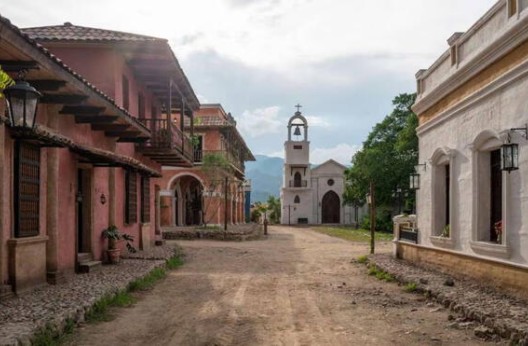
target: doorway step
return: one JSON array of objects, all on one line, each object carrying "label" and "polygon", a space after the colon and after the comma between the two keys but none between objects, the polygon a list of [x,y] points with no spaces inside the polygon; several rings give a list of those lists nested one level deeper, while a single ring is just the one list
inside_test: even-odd
[{"label": "doorway step", "polygon": [[82,273],[88,273],[100,270],[102,262],[100,261],[94,261],[91,253],[78,253],[77,257],[79,265],[79,272]]}]

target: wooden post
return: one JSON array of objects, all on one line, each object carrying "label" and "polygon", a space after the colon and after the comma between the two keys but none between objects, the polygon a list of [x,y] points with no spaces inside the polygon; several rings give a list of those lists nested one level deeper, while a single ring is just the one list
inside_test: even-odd
[{"label": "wooden post", "polygon": [[370,253],[374,255],[375,247],[375,229],[376,223],[375,225],[376,217],[375,201],[374,190],[374,183],[370,181],[370,196],[371,200],[370,209],[370,228],[371,234]]},{"label": "wooden post", "polygon": [[227,220],[228,214],[227,210],[228,196],[227,192],[228,190],[228,179],[229,178],[225,177],[224,186],[224,231],[227,231]]}]

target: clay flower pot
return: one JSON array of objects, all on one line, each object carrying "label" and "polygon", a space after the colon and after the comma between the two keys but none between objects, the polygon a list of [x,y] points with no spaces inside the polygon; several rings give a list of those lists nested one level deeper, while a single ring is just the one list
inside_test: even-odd
[{"label": "clay flower pot", "polygon": [[108,260],[110,264],[118,264],[120,261],[120,256],[121,250],[118,248],[114,249],[108,249],[107,252]]}]

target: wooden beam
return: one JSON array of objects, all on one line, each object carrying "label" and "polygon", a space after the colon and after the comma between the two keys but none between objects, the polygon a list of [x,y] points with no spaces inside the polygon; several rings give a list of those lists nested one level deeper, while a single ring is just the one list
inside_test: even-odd
[{"label": "wooden beam", "polygon": [[44,94],[42,98],[40,99],[40,103],[49,104],[78,104],[84,101],[88,98],[88,96],[79,94]]},{"label": "wooden beam", "polygon": [[122,132],[131,126],[128,124],[116,124],[100,123],[98,124],[91,124],[91,128],[96,131],[120,131]]},{"label": "wooden beam", "polygon": [[112,123],[117,120],[120,118],[118,116],[102,115],[93,116],[79,115],[75,115],[75,122],[79,124],[94,123]]},{"label": "wooden beam", "polygon": [[62,80],[48,80],[26,79],[27,83],[28,82],[39,91],[41,92],[50,91],[56,91],[65,86],[66,82]]},{"label": "wooden beam", "polygon": [[126,132],[120,131],[105,131],[105,135],[111,137],[130,138],[135,138],[139,135],[142,133],[139,131],[130,131]]},{"label": "wooden beam", "polygon": [[8,60],[0,60],[0,65],[5,72],[18,72],[22,70],[34,69],[38,68],[37,63],[36,61],[32,61]]},{"label": "wooden beam", "polygon": [[59,111],[60,114],[64,114],[83,115],[96,115],[104,111],[106,107],[86,106],[64,106],[61,111]]}]

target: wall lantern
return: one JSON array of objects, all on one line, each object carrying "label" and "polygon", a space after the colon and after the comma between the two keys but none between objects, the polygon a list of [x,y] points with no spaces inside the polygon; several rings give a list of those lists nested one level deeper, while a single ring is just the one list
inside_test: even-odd
[{"label": "wall lantern", "polygon": [[4,89],[3,92],[6,98],[11,127],[19,129],[34,129],[35,125],[37,107],[38,101],[42,94],[39,92],[27,82],[22,80],[17,80],[15,84]]},{"label": "wall lantern", "polygon": [[411,173],[410,176],[410,189],[414,190],[418,190],[420,187],[420,175],[418,172],[421,166],[425,172],[427,168],[427,165],[425,161],[424,163],[415,165],[414,168],[415,168],[415,172]]},{"label": "wall lantern", "polygon": [[105,194],[103,193],[101,193],[100,198],[100,202],[102,205],[106,204],[107,200]]},{"label": "wall lantern", "polygon": [[420,187],[420,174],[415,172],[414,172],[410,174],[410,189],[414,190],[418,190]]},{"label": "wall lantern", "polygon": [[508,133],[508,142],[501,146],[501,170],[509,172],[519,169],[519,148],[517,143],[511,143],[511,132],[521,132],[525,138],[528,138],[528,124],[523,128],[512,128]]}]

